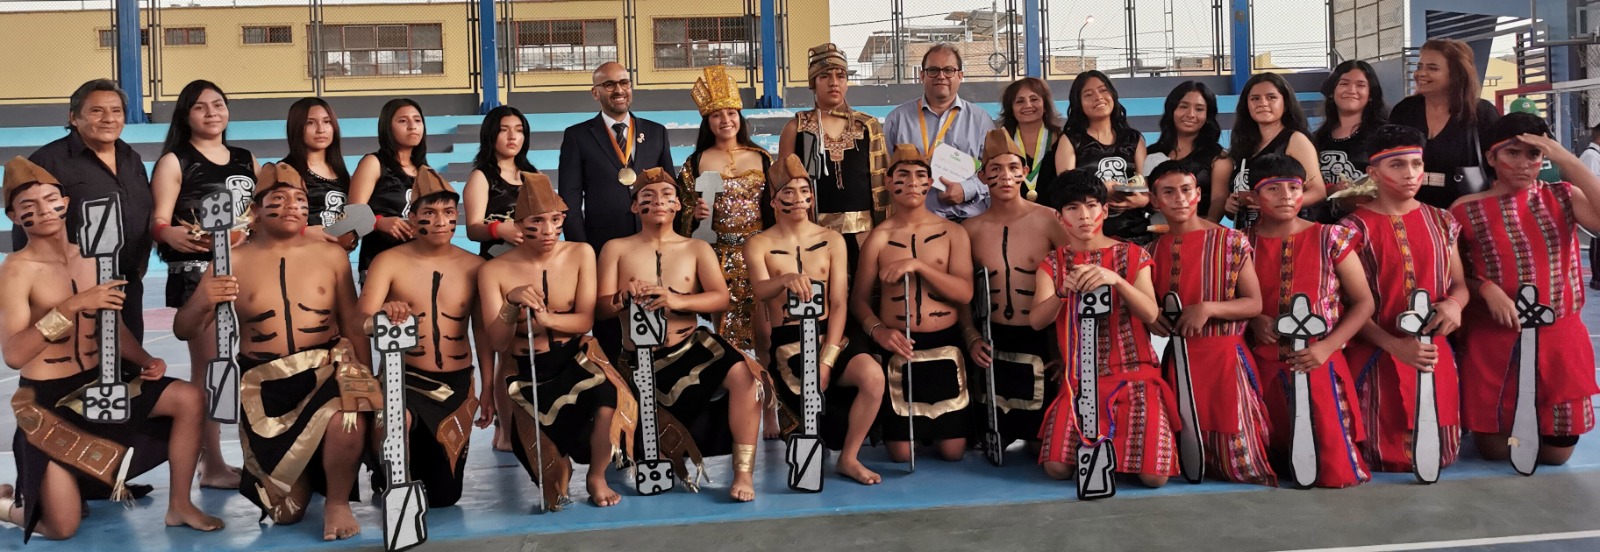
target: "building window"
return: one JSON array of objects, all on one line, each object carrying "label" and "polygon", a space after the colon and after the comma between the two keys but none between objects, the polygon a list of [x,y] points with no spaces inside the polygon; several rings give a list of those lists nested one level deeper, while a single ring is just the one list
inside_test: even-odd
[{"label": "building window", "polygon": [[248,45],[265,44],[292,44],[292,32],[289,26],[245,26],[243,30],[243,43]]},{"label": "building window", "polygon": [[206,45],[206,33],[204,28],[170,28],[165,30],[165,36],[163,44],[167,46],[175,46]]},{"label": "building window", "polygon": [[[117,39],[116,31],[112,30],[103,29],[98,31],[99,48],[115,48]],[[140,29],[140,42],[141,46],[149,46],[149,29]]]},{"label": "building window", "polygon": [[743,16],[727,17],[654,19],[655,67],[659,69],[682,68],[695,68],[723,64],[735,66],[748,65],[750,59],[749,40],[752,35],[749,23]]},{"label": "building window", "polygon": [[513,22],[514,32],[501,34],[512,37],[510,62],[514,71],[588,71],[601,62],[617,59],[616,21],[612,20],[582,21],[569,20]]},{"label": "building window", "polygon": [[440,24],[370,24],[366,25],[322,25],[323,68],[326,76],[423,75],[443,75],[442,29]]}]

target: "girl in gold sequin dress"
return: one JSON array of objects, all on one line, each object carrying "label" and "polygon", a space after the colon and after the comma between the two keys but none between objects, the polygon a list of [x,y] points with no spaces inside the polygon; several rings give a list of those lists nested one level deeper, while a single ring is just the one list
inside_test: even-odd
[{"label": "girl in gold sequin dress", "polygon": [[[737,85],[722,66],[707,67],[692,89],[692,95],[703,117],[694,153],[688,157],[680,174],[679,198],[695,198],[684,203],[699,206],[700,194],[694,190],[696,181],[704,172],[720,173],[725,190],[716,194],[712,207],[712,228],[718,237],[712,245],[721,263],[732,299],[731,308],[713,321],[716,332],[742,350],[755,350],[756,342],[752,332],[754,314],[752,295],[742,249],[748,237],[762,229],[762,197],[771,155],[750,140]],[[679,216],[678,231],[684,235],[691,235],[696,224],[693,217]],[[684,209],[683,213],[692,213],[697,209]]]}]

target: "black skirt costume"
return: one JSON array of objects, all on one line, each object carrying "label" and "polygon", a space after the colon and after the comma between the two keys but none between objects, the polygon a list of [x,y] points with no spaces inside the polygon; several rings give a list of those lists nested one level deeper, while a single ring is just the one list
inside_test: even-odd
[{"label": "black skirt costume", "polygon": [[[409,468],[412,479],[423,482],[429,509],[454,505],[461,496],[470,433],[479,402],[473,394],[473,376],[475,368],[469,367],[450,372],[433,372],[405,366],[406,410],[410,414],[412,426],[408,436]],[[372,479],[373,493],[380,493],[387,485],[385,470],[373,470]]]},{"label": "black skirt costume", "polygon": [[914,409],[908,407],[905,372],[907,359],[881,350],[886,372],[885,396],[878,419],[883,439],[887,441],[909,441],[908,419],[914,412],[918,442],[969,437],[972,430],[970,400],[967,369],[969,363],[959,324],[946,329],[927,333],[914,332],[910,335],[916,345],[912,360],[914,373],[911,379],[915,386],[911,391]]},{"label": "black skirt costume", "polygon": [[[411,199],[411,190],[415,177],[407,174],[398,165],[379,158],[381,170],[368,204],[376,216],[405,218],[409,215]],[[358,268],[362,274],[363,282],[365,273],[378,254],[402,243],[384,232],[374,231],[362,240],[358,257]]]},{"label": "black skirt costume", "polygon": [[[552,349],[534,356],[536,366],[530,365],[528,356],[513,356],[517,370],[503,380],[512,402],[513,411],[510,415],[512,451],[530,477],[544,491],[546,504],[557,511],[571,502],[568,491],[571,468],[564,458],[599,469],[609,460],[615,460],[618,468],[630,464],[633,458],[631,446],[638,405],[620,376],[610,364],[594,338],[585,336],[555,344]],[[611,452],[609,458],[592,458],[591,439],[601,408],[613,408],[610,430]],[[533,407],[533,388],[529,384],[535,367],[537,372],[538,408]],[[543,458],[541,475],[533,473],[536,451]],[[534,439],[540,440],[542,449],[535,449]]]},{"label": "black skirt costume", "polygon": [[[1028,326],[991,324],[994,352],[992,358],[1001,433],[1003,444],[1018,440],[1037,440],[1046,408],[1053,403],[1061,381],[1052,381],[1047,367],[1053,357],[1059,354],[1054,344],[1054,325],[1036,331]],[[982,368],[973,367],[971,377],[979,377]]]},{"label": "black skirt costume", "polygon": [[[1075,149],[1076,167],[1089,167],[1099,179],[1123,182],[1135,174],[1136,169],[1134,159],[1142,135],[1136,131],[1129,129],[1118,134],[1114,143],[1110,146],[1101,143],[1083,130],[1069,131],[1064,136]],[[1154,240],[1154,235],[1148,230],[1151,210],[1148,206],[1109,214],[1104,225],[1104,234],[1144,246]]]},{"label": "black skirt costume", "polygon": [[[801,354],[802,325],[790,324],[773,328],[769,350],[772,365],[766,368],[778,400],[780,433],[785,437],[803,429],[803,390],[805,357]],[[839,382],[849,364],[856,356],[871,353],[864,340],[846,336],[836,363],[829,372],[829,388],[823,391],[824,408],[818,426],[826,446],[835,451],[842,448],[848,428],[848,412],[856,394],[855,389],[842,386]],[[817,322],[817,335],[819,340],[825,339],[832,317]],[[819,355],[823,346],[818,344]]]},{"label": "black skirt costume", "polygon": [[[20,379],[11,401],[18,427],[12,442],[18,472],[16,490],[17,507],[24,510],[23,543],[28,541],[42,517],[43,484],[47,467],[53,462],[67,469],[77,481],[82,498],[114,496],[113,490],[125,481],[145,473],[166,462],[171,428],[171,418],[150,419],[151,414],[163,392],[176,379],[168,377],[147,381],[139,378],[139,366],[122,362],[123,381],[127,382],[130,412],[129,421],[121,423],[96,423],[82,417],[84,388],[98,382],[99,369],[89,369],[67,377],[49,380]],[[124,462],[128,467],[126,477],[119,481],[117,477]]]},{"label": "black skirt costume", "polygon": [[[236,227],[244,225],[256,189],[255,176],[251,152],[240,148],[228,146],[230,157],[225,164],[218,165],[209,160],[190,143],[185,142],[174,148],[173,153],[181,169],[179,195],[174,205],[171,224],[175,226],[198,225],[203,201],[207,195],[220,191],[229,191],[232,195]],[[180,308],[194,292],[212,257],[212,252],[184,253],[158,243],[156,250],[159,258],[168,265],[168,280],[166,286],[166,307]]]}]

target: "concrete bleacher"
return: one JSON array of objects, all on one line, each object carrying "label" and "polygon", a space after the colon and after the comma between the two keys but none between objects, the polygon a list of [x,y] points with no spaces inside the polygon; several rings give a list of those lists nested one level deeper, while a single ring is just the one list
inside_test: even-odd
[{"label": "concrete bleacher", "polygon": [[[428,163],[458,186],[468,178],[477,149],[482,115],[436,115],[427,117]],[[553,179],[557,178],[560,143],[564,128],[595,117],[593,110],[538,114],[529,106],[521,106],[528,115],[531,133],[528,160]],[[283,120],[236,120],[229,124],[228,136],[230,144],[252,151],[260,162],[276,161],[288,153]],[[673,160],[680,163],[692,152],[701,118],[696,110],[637,111],[638,116],[667,126]],[[34,150],[66,134],[64,127],[0,127],[0,159],[30,155]],[[377,150],[377,118],[341,118],[342,149],[348,167],[352,170],[363,155]],[[744,109],[754,142],[776,153],[780,131],[801,107],[782,109]],[[1121,100],[1134,127],[1144,132],[1147,141],[1153,143],[1159,135],[1159,119],[1164,105],[1164,97],[1126,97]],[[167,123],[128,126],[122,136],[144,159],[147,171],[154,167],[168,129]],[[1219,117],[1224,128],[1232,127],[1237,96],[1218,96]],[[1312,92],[1301,92],[1296,95],[1309,116],[1321,113],[1322,95]],[[856,109],[882,119],[896,106],[888,105],[852,105]],[[9,251],[11,222],[0,218],[0,252]],[[997,102],[977,102],[996,117],[1000,110]],[[1066,113],[1067,101],[1056,101],[1058,111]],[[1224,129],[1223,142],[1227,141],[1230,133]],[[1321,119],[1313,116],[1313,125]]]}]

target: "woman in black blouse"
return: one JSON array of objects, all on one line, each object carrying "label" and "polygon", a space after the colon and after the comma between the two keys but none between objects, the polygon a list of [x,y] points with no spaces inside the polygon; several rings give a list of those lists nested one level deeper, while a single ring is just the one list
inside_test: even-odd
[{"label": "woman in black blouse", "polygon": [[491,249],[502,243],[514,246],[522,242],[522,234],[517,224],[510,224],[522,181],[522,174],[539,172],[526,157],[531,132],[526,118],[521,111],[507,104],[492,109],[484,118],[479,133],[479,148],[473,162],[473,169],[468,178],[463,191],[467,238],[480,243],[480,255],[487,259],[491,257]]},{"label": "woman in black blouse", "polygon": [[[1054,158],[1058,175],[1080,167],[1089,167],[1100,180],[1120,184],[1139,172],[1144,162],[1146,147],[1142,134],[1130,126],[1126,112],[1109,77],[1099,71],[1091,70],[1079,74],[1074,80],[1069,93],[1069,104],[1062,138],[1056,142]],[[1147,192],[1125,192],[1113,188],[1108,195],[1109,214],[1104,225],[1106,235],[1143,245],[1152,241],[1154,236],[1149,231],[1149,196]]]},{"label": "woman in black blouse", "polygon": [[305,97],[292,104],[288,112],[286,133],[290,153],[281,161],[297,171],[306,185],[309,211],[307,236],[314,235],[343,246],[348,250],[354,247],[355,235],[351,234],[337,240],[323,232],[323,227],[331,225],[338,220],[348,199],[350,176],[342,155],[339,124],[333,109],[325,100],[315,97]]},{"label": "woman in black blouse", "polygon": [[1196,178],[1197,183],[1203,191],[1197,212],[1214,221],[1220,221],[1222,214],[1220,207],[1228,194],[1228,171],[1224,165],[1225,151],[1220,142],[1221,131],[1215,94],[1203,82],[1185,81],[1174,87],[1167,97],[1159,125],[1162,134],[1150,148],[1144,165],[1151,167],[1159,164],[1159,158],[1186,162]]},{"label": "woman in black blouse", "polygon": [[351,180],[349,200],[351,204],[368,204],[378,218],[375,231],[362,240],[357,262],[363,280],[371,261],[381,252],[412,239],[414,230],[407,220],[412,183],[419,170],[427,165],[426,156],[425,120],[418,104],[410,99],[400,98],[388,101],[381,109],[378,125],[379,151],[362,157]]},{"label": "woman in black blouse", "polygon": [[1425,179],[1416,199],[1439,208],[1448,208],[1457,198],[1486,189],[1488,183],[1482,172],[1483,133],[1500,117],[1492,103],[1480,98],[1480,84],[1471,49],[1463,42],[1447,39],[1428,40],[1421,49],[1419,63],[1413,75],[1417,93],[1400,101],[1390,113],[1389,122],[1421,129],[1428,137],[1424,151]]},{"label": "woman in black blouse", "polygon": [[1279,74],[1268,72],[1254,75],[1247,81],[1239,98],[1227,161],[1223,166],[1230,172],[1232,191],[1224,207],[1226,214],[1236,214],[1242,198],[1254,198],[1249,192],[1248,166],[1253,159],[1268,153],[1286,155],[1300,162],[1306,173],[1304,206],[1312,206],[1322,201],[1326,195],[1315,147],[1308,133],[1307,120],[1291,86]]},{"label": "woman in black blouse", "polygon": [[1011,83],[1003,92],[1001,102],[1000,126],[1025,155],[1024,161],[1027,165],[1024,195],[1031,201],[1036,200],[1039,181],[1049,182],[1056,175],[1054,157],[1050,152],[1052,144],[1060,133],[1060,117],[1056,111],[1049,87],[1044,81],[1033,77],[1026,77]]},{"label": "woman in black blouse", "polygon": [[[1338,65],[1325,80],[1321,89],[1324,99],[1324,121],[1314,134],[1314,142],[1318,151],[1324,183],[1330,194],[1365,176],[1369,153],[1366,148],[1367,139],[1372,131],[1385,124],[1387,112],[1382,89],[1375,71],[1370,64],[1361,60],[1348,60]],[[1331,202],[1313,208],[1315,219],[1325,223],[1335,222],[1338,216],[1342,216]]]}]

